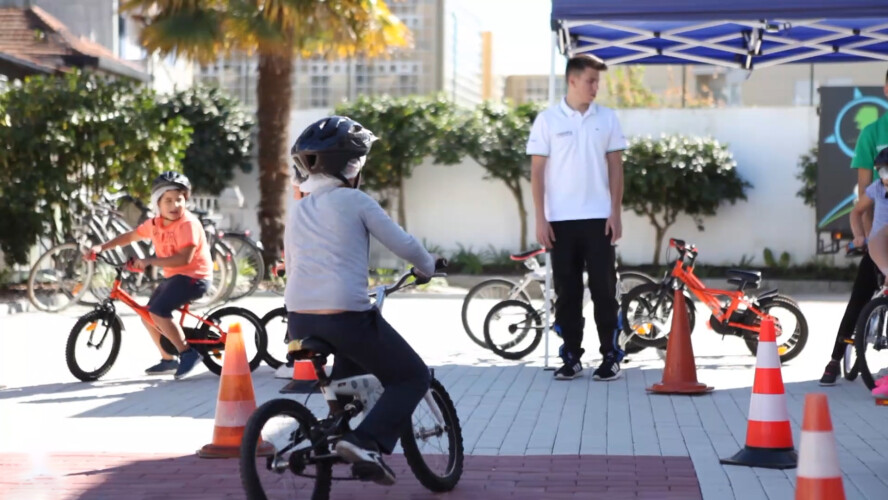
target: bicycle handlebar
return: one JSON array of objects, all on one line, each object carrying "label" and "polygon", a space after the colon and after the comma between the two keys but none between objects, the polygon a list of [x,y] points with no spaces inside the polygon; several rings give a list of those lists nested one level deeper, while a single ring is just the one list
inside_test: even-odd
[{"label": "bicycle handlebar", "polygon": [[129,258],[123,266],[122,266],[113,261],[101,254],[92,252],[84,256],[86,260],[91,261],[95,261],[99,259],[112,266],[119,272],[123,270],[134,273],[141,273],[145,270],[133,267],[134,258]]},{"label": "bicycle handlebar", "polygon": [[[387,296],[406,287],[420,285],[428,283],[432,278],[441,277],[446,277],[448,274],[441,272],[435,272],[430,278],[421,278],[415,274],[415,268],[411,267],[408,271],[401,276],[395,284],[385,287],[384,292],[386,297]],[[443,258],[438,258],[435,263],[435,271],[443,271],[448,265],[447,259]],[[412,277],[416,278],[413,282],[407,283],[407,281]],[[369,297],[376,297],[376,292],[371,292]]]}]

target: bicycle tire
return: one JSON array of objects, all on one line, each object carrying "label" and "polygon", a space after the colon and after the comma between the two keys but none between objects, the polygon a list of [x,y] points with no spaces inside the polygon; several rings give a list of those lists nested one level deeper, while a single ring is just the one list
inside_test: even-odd
[{"label": "bicycle tire", "polygon": [[[42,254],[31,268],[27,284],[27,292],[28,298],[32,305],[40,311],[49,312],[59,312],[80,300],[88,290],[94,271],[94,263],[80,258],[81,252],[77,243],[69,242],[54,246]],[[67,258],[61,258],[64,263],[83,264],[84,268],[83,274],[76,279],[74,291],[69,293],[66,289],[64,294],[69,296],[69,301],[59,306],[55,306],[42,302],[38,297],[38,285],[36,281],[41,274],[41,263],[50,263],[50,259],[64,251],[69,254]]]},{"label": "bicycle tire", "polygon": [[[760,302],[758,307],[761,312],[766,313],[774,306],[778,306],[790,311],[796,317],[798,324],[798,338],[796,342],[782,354],[779,354],[781,363],[787,362],[798,356],[804,348],[807,342],[808,336],[808,325],[803,313],[795,301],[790,298],[780,295],[764,299]],[[758,340],[757,336],[745,336],[744,340],[749,350],[753,355],[757,355]],[[778,354],[779,348],[785,346],[785,343],[778,346]],[[789,339],[790,340],[796,336],[795,332]]]},{"label": "bicycle tire", "polygon": [[843,357],[842,363],[843,377],[849,381],[855,381],[859,373],[859,369],[857,364],[856,347],[852,344],[847,344],[845,354]]},{"label": "bicycle tire", "polygon": [[[537,348],[542,338],[543,329],[542,322],[539,315],[528,303],[518,300],[505,300],[495,305],[489,312],[484,323],[484,335],[487,346],[490,350],[504,359],[515,360],[519,360]],[[502,344],[497,344],[492,341],[490,329],[491,322],[498,313],[508,307],[516,307],[524,310],[525,321],[531,321],[531,326],[519,334],[518,338],[510,343]],[[534,330],[532,342],[528,347],[515,352],[511,352],[507,350],[525,338],[531,329]],[[512,325],[508,328],[511,330],[516,325]]]},{"label": "bicycle tire", "polygon": [[[448,461],[446,474],[442,476],[431,470],[419,448],[411,421],[410,426],[403,431],[401,437],[401,443],[406,461],[419,482],[428,489],[434,492],[444,492],[452,490],[458,483],[463,471],[464,454],[463,441],[461,427],[455,406],[441,383],[432,377],[429,390],[445,422],[444,432],[448,434]],[[420,406],[426,401],[422,400]]]},{"label": "bicycle tire", "polygon": [[[122,340],[122,323],[119,317],[115,313],[105,310],[94,310],[80,317],[69,334],[66,344],[66,362],[70,373],[80,380],[86,382],[97,380],[106,374],[114,364],[118,356]],[[83,370],[76,358],[76,342],[89,323],[100,323],[110,329],[112,343],[110,352],[105,362],[97,370],[89,371]],[[105,335],[110,331],[106,329]],[[100,343],[105,341],[104,337]]]},{"label": "bicycle tire", "polygon": [[[498,286],[508,286],[510,290],[518,287],[518,283],[502,278],[493,278],[481,282],[472,287],[466,295],[462,305],[461,313],[462,323],[465,331],[471,340],[476,344],[486,349],[488,347],[483,337],[483,330],[480,332],[475,332],[469,323],[469,306],[472,300],[481,293],[483,289]],[[530,304],[531,300],[527,292],[523,290],[519,293],[522,300]]]},{"label": "bicycle tire", "polygon": [[[268,401],[257,408],[247,421],[240,447],[239,469],[241,481],[248,500],[268,500],[257,467],[259,460],[265,460],[265,468],[270,467],[273,457],[259,457],[257,453],[264,425],[275,416],[285,415],[293,417],[310,436],[318,424],[316,417],[303,405],[290,399],[281,398]],[[311,499],[316,500],[325,500],[329,498],[332,480],[332,460],[323,460],[315,464],[316,475]],[[325,443],[314,446],[314,454],[317,456],[330,454],[328,447]],[[281,473],[287,474],[292,471],[288,468]]]},{"label": "bicycle tire", "polygon": [[628,293],[632,289],[643,284],[657,283],[657,281],[651,276],[645,273],[638,271],[619,271],[620,280],[619,281],[621,285],[625,282],[630,281],[636,281],[640,282],[639,284],[631,287],[623,287],[621,291],[621,297]]},{"label": "bicycle tire", "polygon": [[[665,332],[661,335],[653,337],[641,335],[634,331],[629,318],[629,306],[634,301],[639,301],[650,309],[650,299],[645,296],[653,295],[672,304],[674,300],[672,290],[665,288],[662,283],[650,283],[635,287],[622,298],[620,312],[622,319],[623,330],[627,335],[631,335],[630,343],[646,347],[663,348],[667,347],[669,331]],[[689,329],[692,333],[695,326],[695,307],[692,301],[686,298],[685,302],[687,310]],[[652,333],[655,327],[651,326]]]},{"label": "bicycle tire", "polygon": [[[871,326],[870,318],[877,308],[888,308],[888,297],[884,296],[880,296],[868,302],[858,317],[854,336],[857,359],[856,363],[860,377],[866,386],[871,390],[875,387],[875,380],[871,372],[867,361],[866,356],[870,334],[869,326]],[[878,321],[880,329],[884,325],[886,312],[882,312],[882,318]]]},{"label": "bicycle tire", "polygon": [[[283,321],[286,322],[288,314],[286,307],[280,307],[270,311],[261,318],[262,325],[265,330],[267,335],[269,330],[268,325],[279,318],[283,318]],[[272,368],[276,369],[286,363],[286,359],[277,359],[267,347],[264,361]],[[281,339],[273,339],[269,337],[268,341],[268,345],[274,342],[277,342]],[[286,335],[283,341],[286,342]]]},{"label": "bicycle tire", "polygon": [[[233,250],[236,274],[235,284],[229,297],[232,301],[251,295],[257,290],[264,278],[265,266],[261,250],[252,238],[239,233],[223,233],[222,241],[229,240],[228,246]],[[244,283],[240,278],[244,263],[248,263],[255,273]]]},{"label": "bicycle tire", "polygon": [[[265,356],[267,348],[267,335],[260,319],[252,312],[244,308],[229,306],[215,310],[205,317],[203,321],[220,324],[220,319],[225,316],[237,316],[242,318],[242,324],[247,323],[255,327],[255,339],[256,353],[248,360],[251,372],[255,370],[261,363]],[[223,360],[222,355],[225,349],[224,343],[220,342],[216,344],[209,344],[197,345],[202,351],[204,364],[213,374],[221,375]],[[198,329],[199,338],[217,339],[221,337],[205,323],[201,323]]]}]

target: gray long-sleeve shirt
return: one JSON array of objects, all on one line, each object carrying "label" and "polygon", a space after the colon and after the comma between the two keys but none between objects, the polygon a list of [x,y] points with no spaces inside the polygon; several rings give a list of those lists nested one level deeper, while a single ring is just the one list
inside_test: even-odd
[{"label": "gray long-sleeve shirt", "polygon": [[342,187],[322,187],[293,204],[289,212],[285,229],[285,257],[287,281],[285,299],[288,311],[335,309],[354,311],[369,310],[372,306],[368,295],[369,235],[373,236],[398,256],[412,263],[420,273],[431,276],[434,272],[434,259],[417,240],[396,224],[370,196],[357,189]]}]

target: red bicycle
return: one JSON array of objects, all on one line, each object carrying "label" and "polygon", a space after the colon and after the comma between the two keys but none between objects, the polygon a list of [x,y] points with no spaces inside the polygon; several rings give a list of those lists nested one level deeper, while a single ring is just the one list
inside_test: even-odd
[{"label": "red bicycle", "polygon": [[[115,266],[116,274],[109,296],[88,313],[79,318],[68,337],[66,349],[67,366],[74,376],[82,381],[95,381],[107,373],[114,364],[118,356],[122,340],[123,323],[116,310],[115,301],[120,301],[128,306],[150,325],[154,324],[147,307],[137,303],[134,298],[121,288],[122,274],[125,270],[129,272],[139,272],[128,264],[124,266]],[[228,328],[236,322],[241,325],[251,371],[256,369],[266,355],[267,335],[260,319],[251,311],[237,307],[224,307],[214,310],[203,316],[199,316],[190,311],[189,303],[178,309],[181,315],[179,323],[185,334],[187,344],[196,349],[203,355],[203,362],[210,371],[218,375],[221,371]],[[171,355],[178,354],[177,349],[165,336],[161,335],[161,344],[164,350]],[[186,316],[195,319],[194,326],[186,326]],[[111,261],[102,256],[97,256],[110,265],[114,265]]]}]

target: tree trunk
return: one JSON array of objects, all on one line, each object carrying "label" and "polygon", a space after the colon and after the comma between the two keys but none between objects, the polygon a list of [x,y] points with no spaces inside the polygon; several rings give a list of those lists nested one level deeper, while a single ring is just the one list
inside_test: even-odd
[{"label": "tree trunk", "polygon": [[285,55],[260,55],[258,65],[257,100],[258,148],[260,198],[258,215],[265,262],[272,263],[280,257],[282,251],[285,210],[285,202],[290,185],[289,164],[289,125],[292,94],[292,74],[293,66],[292,57]]},{"label": "tree trunk", "polygon": [[401,227],[406,231],[407,230],[406,221],[406,209],[405,205],[404,182],[404,178],[403,174],[399,174],[398,179],[398,222]]},{"label": "tree trunk", "polygon": [[660,262],[660,257],[662,248],[663,238],[666,230],[666,226],[661,228],[658,224],[654,224],[655,230],[655,247],[654,260],[653,262],[655,266],[659,266]]},{"label": "tree trunk", "polygon": [[527,248],[527,213],[523,197],[523,193],[519,182],[514,184],[514,185],[507,183],[507,185],[515,198],[517,203],[520,223],[520,252],[524,252]]}]

